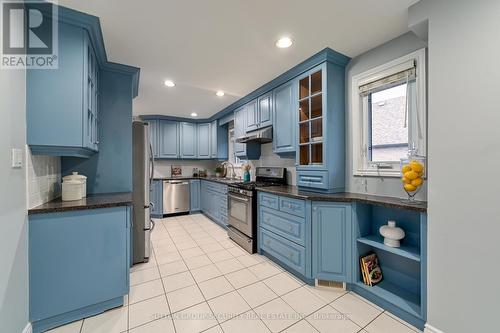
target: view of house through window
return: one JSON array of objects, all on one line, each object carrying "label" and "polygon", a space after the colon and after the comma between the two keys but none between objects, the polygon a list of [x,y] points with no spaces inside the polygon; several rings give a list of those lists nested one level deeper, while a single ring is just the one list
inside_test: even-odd
[{"label": "view of house through window", "polygon": [[369,111],[370,133],[370,160],[373,162],[394,162],[407,155],[409,134],[408,129],[408,118],[406,106],[407,100],[407,83],[405,83],[376,92],[370,93],[369,100],[370,113]]}]

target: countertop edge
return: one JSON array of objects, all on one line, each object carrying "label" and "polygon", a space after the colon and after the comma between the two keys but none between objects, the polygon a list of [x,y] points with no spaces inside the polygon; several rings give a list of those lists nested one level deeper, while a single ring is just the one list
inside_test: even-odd
[{"label": "countertop edge", "polygon": [[74,211],[78,211],[95,209],[128,206],[132,205],[132,192],[126,192],[124,193],[114,193],[106,194],[88,195],[85,199],[63,202],[60,197],[48,202],[30,209],[28,209],[28,215],[55,213]]},{"label": "countertop edge", "polygon": [[[299,199],[313,201],[340,202],[356,202],[384,206],[390,208],[394,208],[414,211],[423,213],[427,213],[427,203],[420,201],[415,205],[404,203],[401,198],[394,197],[367,195],[355,193],[347,192],[332,194],[328,194],[309,192],[304,191],[300,193],[292,193],[278,190],[272,187],[258,187],[257,191]],[[289,189],[296,191],[296,187],[292,186],[288,186]],[[402,202],[394,202],[398,200]],[[346,196],[341,197],[342,194]]]}]

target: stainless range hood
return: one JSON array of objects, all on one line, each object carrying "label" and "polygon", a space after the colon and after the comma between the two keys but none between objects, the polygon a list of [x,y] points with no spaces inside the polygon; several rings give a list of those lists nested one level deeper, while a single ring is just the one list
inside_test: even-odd
[{"label": "stainless range hood", "polygon": [[273,138],[273,135],[272,126],[270,126],[263,129],[253,131],[248,133],[247,132],[245,136],[243,136],[236,138],[236,142],[239,143],[247,143],[251,142],[260,143],[267,143],[272,142]]}]

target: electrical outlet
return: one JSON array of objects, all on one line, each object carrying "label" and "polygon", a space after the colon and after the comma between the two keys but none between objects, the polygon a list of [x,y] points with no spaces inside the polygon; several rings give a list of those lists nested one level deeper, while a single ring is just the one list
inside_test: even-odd
[{"label": "electrical outlet", "polygon": [[22,168],[22,150],[17,148],[12,148],[11,153],[11,158],[12,168]]}]

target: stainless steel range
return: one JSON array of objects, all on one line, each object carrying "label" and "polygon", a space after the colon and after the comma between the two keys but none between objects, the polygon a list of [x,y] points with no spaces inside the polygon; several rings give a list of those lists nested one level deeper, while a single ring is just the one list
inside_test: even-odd
[{"label": "stainless steel range", "polygon": [[250,253],[256,252],[257,244],[257,202],[256,187],[263,187],[281,185],[286,185],[286,168],[276,167],[258,167],[256,170],[256,182],[236,183],[229,185],[228,190],[228,217],[229,221],[228,232],[229,237]]}]

